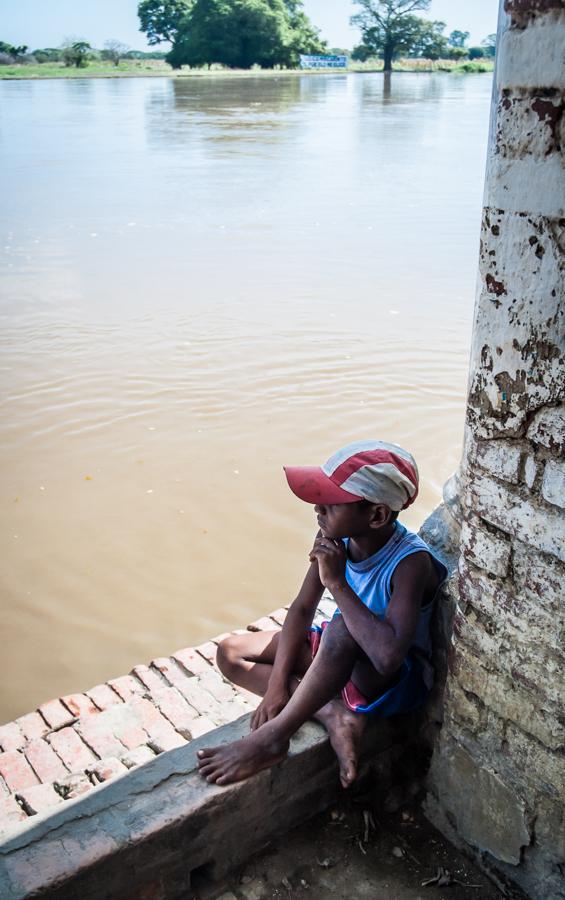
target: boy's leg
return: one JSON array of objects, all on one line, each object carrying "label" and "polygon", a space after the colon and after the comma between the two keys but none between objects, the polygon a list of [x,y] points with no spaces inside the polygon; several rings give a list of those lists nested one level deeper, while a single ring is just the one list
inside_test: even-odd
[{"label": "boy's leg", "polygon": [[[356,772],[356,737],[363,727],[363,717],[346,710],[341,701],[333,699],[348,681],[361,651],[351,636],[341,618],[337,616],[325,630],[318,653],[286,706],[280,714],[241,740],[221,747],[199,751],[201,773],[210,781],[220,784],[226,784],[243,779],[283,759],[287,752],[290,738],[302,724],[317,713],[330,732],[330,738],[340,762],[342,782],[346,786],[354,779]],[[340,738],[337,734],[337,718],[347,725]],[[331,701],[339,705],[329,709]]]},{"label": "boy's leg", "polygon": [[[230,635],[219,644],[217,655],[217,664],[221,672],[232,682],[260,696],[264,696],[269,682],[281,632],[279,630],[270,632],[251,632],[240,635]],[[309,636],[305,634],[304,645],[297,661],[295,675],[302,676],[311,663],[311,654]]]}]

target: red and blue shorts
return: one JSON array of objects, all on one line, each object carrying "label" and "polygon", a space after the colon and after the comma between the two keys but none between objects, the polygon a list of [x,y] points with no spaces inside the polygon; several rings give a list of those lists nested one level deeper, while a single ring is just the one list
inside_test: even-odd
[{"label": "red and blue shorts", "polygon": [[[429,693],[425,680],[423,663],[414,653],[410,652],[403,662],[400,671],[398,680],[386,691],[380,696],[372,700],[364,696],[351,679],[342,690],[342,697],[346,707],[357,713],[370,714],[376,717],[387,717],[416,710],[425,703]],[[319,626],[312,626],[310,630],[310,643],[312,651],[312,659],[317,654],[323,634],[330,622],[326,621]]]}]

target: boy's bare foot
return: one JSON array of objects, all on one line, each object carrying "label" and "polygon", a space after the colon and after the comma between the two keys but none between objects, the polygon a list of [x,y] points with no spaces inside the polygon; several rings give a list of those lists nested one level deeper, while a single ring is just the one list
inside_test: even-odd
[{"label": "boy's bare foot", "polygon": [[274,740],[269,727],[266,732],[263,726],[242,739],[232,743],[214,748],[208,748],[198,751],[198,763],[201,775],[208,781],[220,785],[225,785],[246,779],[260,770],[270,767],[281,761],[286,757],[289,745],[288,741],[282,742]]},{"label": "boy's bare foot", "polygon": [[339,761],[341,785],[347,789],[353,782],[357,775],[357,765],[360,739],[365,727],[365,717],[361,714],[353,712],[347,708],[341,699],[336,698],[327,704],[315,714],[315,719],[322,723],[328,732],[330,742]]}]

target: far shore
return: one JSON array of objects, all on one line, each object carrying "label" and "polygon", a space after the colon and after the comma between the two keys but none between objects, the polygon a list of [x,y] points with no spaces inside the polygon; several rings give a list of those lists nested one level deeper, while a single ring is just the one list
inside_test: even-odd
[{"label": "far shore", "polygon": [[[117,78],[140,77],[150,77],[197,78],[214,76],[231,77],[276,77],[291,75],[302,75],[323,76],[331,74],[366,73],[383,73],[383,63],[351,63],[347,69],[262,69],[258,67],[250,69],[230,69],[215,64],[207,68],[183,68],[175,71],[163,60],[125,60],[118,66],[102,62],[93,62],[82,68],[66,67],[61,63],[25,64],[0,66],[0,80],[33,79]],[[462,74],[490,72],[494,69],[492,61],[483,60],[459,63],[448,60],[431,61],[406,59],[397,61],[393,66],[393,72],[407,72],[426,73],[445,72]]]}]

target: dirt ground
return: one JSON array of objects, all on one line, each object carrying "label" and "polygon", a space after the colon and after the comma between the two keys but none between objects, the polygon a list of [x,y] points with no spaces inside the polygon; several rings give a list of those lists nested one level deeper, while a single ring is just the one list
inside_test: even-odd
[{"label": "dirt ground", "polygon": [[362,801],[347,801],[307,822],[255,857],[221,885],[202,884],[194,886],[193,900],[268,900],[293,898],[311,900],[445,900],[523,900],[521,891],[496,886],[432,827],[417,808],[404,808],[393,814],[377,813]]}]

